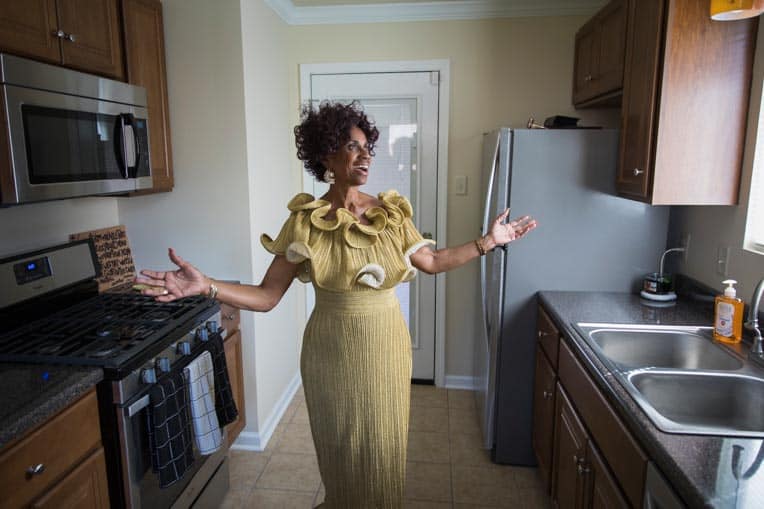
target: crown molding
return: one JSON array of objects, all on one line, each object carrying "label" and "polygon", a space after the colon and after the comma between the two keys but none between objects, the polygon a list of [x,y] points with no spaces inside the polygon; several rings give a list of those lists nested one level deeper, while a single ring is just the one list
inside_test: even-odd
[{"label": "crown molding", "polygon": [[388,3],[345,5],[332,5],[311,7],[294,5],[291,0],[263,0],[266,4],[280,16],[289,25],[368,23],[476,19],[511,17],[564,16],[573,15],[591,15],[604,5],[604,0],[581,0],[574,2],[567,0],[479,0],[437,1],[418,3]]}]

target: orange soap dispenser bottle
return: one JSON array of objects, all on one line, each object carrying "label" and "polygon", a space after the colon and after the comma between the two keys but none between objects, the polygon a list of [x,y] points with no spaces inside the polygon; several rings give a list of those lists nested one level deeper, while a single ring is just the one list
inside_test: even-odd
[{"label": "orange soap dispenser bottle", "polygon": [[736,297],[736,290],[734,285],[738,282],[730,279],[722,282],[727,286],[724,290],[723,295],[716,296],[715,303],[714,338],[719,341],[727,343],[737,343],[741,341],[742,337],[742,326],[744,307],[742,300]]}]

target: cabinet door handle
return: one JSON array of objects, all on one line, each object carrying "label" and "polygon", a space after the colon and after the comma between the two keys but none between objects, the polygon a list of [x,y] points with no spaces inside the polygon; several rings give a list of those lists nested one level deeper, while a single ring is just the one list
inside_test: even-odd
[{"label": "cabinet door handle", "polygon": [[60,39],[65,37],[66,35],[64,31],[60,29],[52,31],[52,35]]},{"label": "cabinet door handle", "polygon": [[71,42],[75,42],[76,39],[74,34],[65,34],[64,38],[69,41]]},{"label": "cabinet door handle", "polygon": [[588,82],[592,81],[593,78],[591,74],[587,75],[584,78],[585,81]]},{"label": "cabinet door handle", "polygon": [[234,320],[235,316],[232,312],[231,314],[224,315],[224,318],[228,320]]},{"label": "cabinet door handle", "polygon": [[29,466],[26,470],[27,474],[30,476],[38,475],[42,474],[45,470],[45,465],[41,463],[33,466]]},{"label": "cabinet door handle", "polygon": [[543,398],[546,399],[550,399],[553,395],[554,394],[550,391],[544,390],[542,393]]},{"label": "cabinet door handle", "polygon": [[549,334],[548,332],[542,331],[540,330],[537,332],[538,338],[541,338]]},{"label": "cabinet door handle", "polygon": [[638,168],[634,168],[633,170],[633,174],[635,177],[640,175],[644,173],[644,170],[642,170]]},{"label": "cabinet door handle", "polygon": [[585,475],[589,473],[590,471],[589,467],[585,465],[583,461],[579,463],[577,467],[577,471],[578,475]]}]

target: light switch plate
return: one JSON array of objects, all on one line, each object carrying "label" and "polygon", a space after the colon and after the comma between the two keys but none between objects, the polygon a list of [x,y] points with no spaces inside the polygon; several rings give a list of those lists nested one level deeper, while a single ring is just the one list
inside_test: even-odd
[{"label": "light switch plate", "polygon": [[467,195],[467,176],[461,175],[455,177],[455,193],[458,195]]}]

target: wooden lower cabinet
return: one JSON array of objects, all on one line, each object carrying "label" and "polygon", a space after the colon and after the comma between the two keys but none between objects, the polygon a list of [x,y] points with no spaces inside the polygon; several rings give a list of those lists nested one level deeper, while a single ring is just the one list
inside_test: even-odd
[{"label": "wooden lower cabinet", "polygon": [[[534,383],[533,446],[539,465],[539,472],[556,506],[561,509],[642,507],[642,503],[647,457],[628,431],[560,334],[549,314],[540,308],[538,325],[539,331],[536,356],[536,370]],[[557,353],[556,364],[550,362],[549,351]],[[553,337],[559,344],[552,344]]]},{"label": "wooden lower cabinet", "polygon": [[[22,438],[0,450],[0,485],[2,493],[0,497],[0,509],[26,507],[46,508],[71,507],[96,509],[109,507],[109,500],[104,457],[101,439],[96,392],[94,388],[83,397]],[[30,471],[36,467],[36,474]]]},{"label": "wooden lower cabinet", "polygon": [[532,444],[538,463],[539,473],[548,493],[551,486],[552,460],[554,437],[555,393],[556,374],[539,344],[536,350],[536,362],[533,403],[534,401]]},{"label": "wooden lower cabinet", "polygon": [[606,463],[573,407],[573,406],[559,382],[557,387],[555,460],[554,469],[556,476],[553,496],[558,508],[577,509],[581,508],[604,509],[628,508],[629,506],[621,492],[618,483],[610,472]]},{"label": "wooden lower cabinet", "polygon": [[101,508],[105,509],[109,507],[108,487],[106,477],[106,469],[103,448],[99,448],[42,497],[30,505],[34,509],[54,509],[66,507],[87,508]]},{"label": "wooden lower cabinet", "polygon": [[582,508],[585,500],[584,493],[585,488],[580,469],[584,468],[581,463],[585,460],[588,437],[584,427],[571,405],[561,386],[558,383],[556,393],[555,451],[554,460],[555,483],[552,498],[560,509],[567,509]]},{"label": "wooden lower cabinet", "polygon": [[238,410],[238,415],[237,419],[226,427],[229,444],[233,443],[246,424],[245,409],[243,370],[241,332],[237,329],[225,339],[224,346],[227,366],[234,399]]},{"label": "wooden lower cabinet", "polygon": [[593,444],[587,444],[586,459],[587,462],[584,466],[584,473],[587,475],[588,485],[585,492],[589,498],[583,506],[595,509],[627,508],[629,506],[621,492],[615,479],[609,471],[606,463],[599,452]]}]

